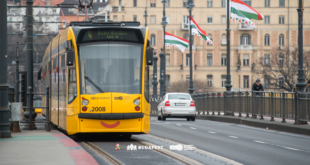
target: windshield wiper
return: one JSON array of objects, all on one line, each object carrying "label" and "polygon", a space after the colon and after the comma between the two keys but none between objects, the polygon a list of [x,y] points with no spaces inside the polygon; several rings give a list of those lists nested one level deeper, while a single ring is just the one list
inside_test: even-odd
[{"label": "windshield wiper", "polygon": [[85,75],[85,79],[89,81],[96,89],[97,87],[97,91],[98,90],[102,93],[104,93],[104,91],[94,83],[91,79],[86,76]]}]

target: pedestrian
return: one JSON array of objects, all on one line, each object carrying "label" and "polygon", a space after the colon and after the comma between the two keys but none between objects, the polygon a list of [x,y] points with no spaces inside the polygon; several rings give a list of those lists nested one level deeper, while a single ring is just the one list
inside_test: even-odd
[{"label": "pedestrian", "polygon": [[[255,104],[255,106],[253,114],[255,117],[255,119],[258,113],[260,109],[261,112],[262,111],[261,106],[262,108],[261,103],[262,105],[261,100],[260,98],[254,98],[255,100],[256,101],[252,104]],[[252,92],[253,90],[255,94],[256,91],[264,91],[263,86],[260,82],[260,79],[258,79],[253,83],[252,88]],[[261,94],[260,93],[256,93],[255,96],[261,96]]]},{"label": "pedestrian", "polygon": [[307,85],[305,91],[306,92],[310,92],[310,80],[307,81]]},{"label": "pedestrian", "polygon": [[[263,85],[260,83],[260,79],[257,79],[255,83],[254,81],[254,84],[252,86],[252,91],[264,91]],[[256,93],[256,95],[259,95],[259,93]]]},{"label": "pedestrian", "polygon": [[200,89],[199,89],[197,94],[202,94],[202,90]]}]

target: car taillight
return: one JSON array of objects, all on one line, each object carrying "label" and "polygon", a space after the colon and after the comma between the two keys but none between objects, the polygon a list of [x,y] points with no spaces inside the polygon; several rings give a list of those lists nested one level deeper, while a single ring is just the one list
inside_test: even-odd
[{"label": "car taillight", "polygon": [[84,113],[87,109],[87,107],[82,107],[82,111],[84,111]]},{"label": "car taillight", "polygon": [[136,111],[139,111],[140,109],[139,105],[138,107],[137,105],[135,108]]},{"label": "car taillight", "polygon": [[190,106],[195,106],[194,100],[193,102],[192,100]]},{"label": "car taillight", "polygon": [[166,101],[165,104],[165,106],[170,106],[170,102],[168,101]]}]

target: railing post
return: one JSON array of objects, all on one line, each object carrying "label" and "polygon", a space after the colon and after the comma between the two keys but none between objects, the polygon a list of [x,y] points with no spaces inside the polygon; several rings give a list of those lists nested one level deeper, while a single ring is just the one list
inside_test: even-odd
[{"label": "railing post", "polygon": [[45,130],[49,132],[50,131],[51,131],[50,119],[49,110],[49,88],[47,85],[46,90],[46,119]]},{"label": "railing post", "polygon": [[245,101],[246,105],[246,116],[247,118],[250,117],[249,114],[249,103],[248,99],[249,93],[250,92],[246,91],[246,103]]},{"label": "railing post", "polygon": [[218,97],[217,95],[218,99],[218,115],[222,115],[220,113],[220,92],[218,92]]},{"label": "railing post", "polygon": [[[209,115],[209,110],[208,107],[207,109],[205,105],[210,106],[211,105],[207,103],[211,102],[209,100],[209,98],[210,100],[209,95],[207,91],[206,96],[207,99],[204,103],[204,109],[208,110],[207,111],[207,115]],[[202,112],[204,112],[203,115],[205,115],[205,111]],[[207,104],[205,104],[205,103],[206,103]]]},{"label": "railing post", "polygon": [[[215,115],[214,111],[215,109],[215,104],[211,104],[211,107],[212,115]],[[211,93],[211,95],[213,103],[215,103],[216,98],[215,97],[215,93]]]},{"label": "railing post", "polygon": [[264,120],[263,115],[263,111],[264,105],[262,101],[263,96],[262,98],[263,94],[263,92],[261,92],[260,95],[260,113],[261,117],[260,115],[260,120]]},{"label": "railing post", "polygon": [[298,99],[299,95],[298,97],[298,91],[296,91],[295,94],[295,123],[293,124],[298,124],[298,115],[297,117],[298,113],[297,114],[298,107]]},{"label": "railing post", "polygon": [[282,116],[283,114],[282,119],[282,123],[286,123],[285,118],[285,95],[286,95],[283,91],[282,93],[282,104],[283,112]]},{"label": "railing post", "polygon": [[254,106],[255,108],[254,103],[254,96],[255,92],[253,90],[252,92],[252,96],[251,100],[252,104],[251,108],[252,118],[255,118],[254,113],[255,113],[254,110]]},{"label": "railing post", "polygon": [[238,92],[238,105],[239,113],[238,117],[242,117],[241,113],[241,109],[242,101],[241,92]]},{"label": "railing post", "polygon": [[229,103],[230,106],[228,107],[231,107],[231,116],[235,116],[234,112],[235,108],[234,104],[235,102],[234,98],[235,100],[234,94],[236,93],[232,92],[231,93],[231,98],[229,102],[230,104]]},{"label": "railing post", "polygon": [[274,118],[274,111],[273,102],[274,98],[273,100],[274,93],[272,92],[271,91],[270,104],[271,117],[270,121],[275,121]]}]

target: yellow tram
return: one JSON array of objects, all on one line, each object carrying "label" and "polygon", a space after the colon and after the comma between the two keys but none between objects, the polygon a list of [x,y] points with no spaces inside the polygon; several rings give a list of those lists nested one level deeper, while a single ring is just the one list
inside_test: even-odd
[{"label": "yellow tram", "polygon": [[[150,130],[150,80],[149,69],[152,64],[152,51],[149,40],[150,40],[148,28],[144,27],[139,27],[139,22],[113,22],[105,23],[83,22],[72,22],[67,28],[53,39],[48,46],[44,56],[41,71],[43,87],[50,86],[50,118],[52,123],[68,133],[70,135],[80,133],[117,133],[131,136],[131,134],[147,134]],[[45,98],[43,97],[42,107],[46,105]],[[47,112],[43,109],[44,116]]]}]

